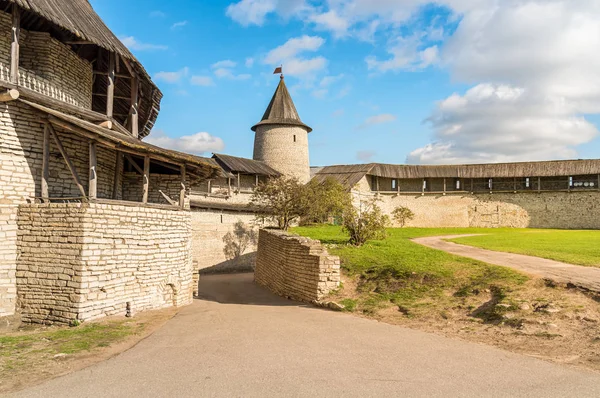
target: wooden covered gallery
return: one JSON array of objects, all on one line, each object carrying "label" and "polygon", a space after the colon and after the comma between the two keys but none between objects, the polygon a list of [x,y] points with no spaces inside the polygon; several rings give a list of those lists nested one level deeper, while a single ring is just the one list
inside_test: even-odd
[{"label": "wooden covered gallery", "polygon": [[407,165],[369,164],[330,166],[320,169],[315,176],[318,180],[334,178],[345,186],[365,191],[393,194],[414,194],[489,193],[579,191],[598,191],[600,187],[600,160],[566,160],[562,161],[550,161],[486,164],[454,165]]},{"label": "wooden covered gallery", "polygon": [[87,0],[0,0],[0,105],[0,316],[19,314],[26,322],[63,323],[174,305],[191,303],[193,286],[191,217],[187,198],[192,184],[220,176],[221,168],[211,160],[158,147],[141,141],[150,133],[158,114],[162,95],[142,66],[95,13]]}]

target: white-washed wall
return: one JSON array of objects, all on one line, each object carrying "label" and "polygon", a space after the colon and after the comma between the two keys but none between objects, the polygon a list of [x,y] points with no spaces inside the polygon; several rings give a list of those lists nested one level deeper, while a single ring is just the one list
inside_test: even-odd
[{"label": "white-washed wall", "polygon": [[16,303],[16,269],[17,247],[16,241],[17,231],[17,206],[13,205],[0,205],[0,317],[14,314]]}]

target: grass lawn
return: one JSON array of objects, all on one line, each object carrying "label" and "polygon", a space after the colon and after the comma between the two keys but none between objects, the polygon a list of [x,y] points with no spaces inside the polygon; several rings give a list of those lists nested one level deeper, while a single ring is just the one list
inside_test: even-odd
[{"label": "grass lawn", "polygon": [[582,230],[546,230],[524,229],[501,229],[499,230],[485,230],[486,235],[453,239],[453,242],[492,250],[522,254],[540,257],[573,264],[588,266],[600,267],[600,231]]},{"label": "grass lawn", "polygon": [[[341,257],[343,269],[347,275],[357,280],[358,306],[363,312],[374,311],[384,303],[391,303],[408,312],[415,313],[421,308],[453,305],[454,300],[486,290],[509,291],[526,282],[529,277],[510,269],[456,256],[421,246],[410,241],[411,238],[449,234],[485,233],[490,231],[483,229],[424,229],[412,228],[388,230],[388,238],[382,241],[372,241],[360,247],[346,245],[348,238],[338,226],[295,227],[292,232],[319,240],[328,245],[330,253]],[[350,299],[346,299],[346,306],[357,307]]]}]

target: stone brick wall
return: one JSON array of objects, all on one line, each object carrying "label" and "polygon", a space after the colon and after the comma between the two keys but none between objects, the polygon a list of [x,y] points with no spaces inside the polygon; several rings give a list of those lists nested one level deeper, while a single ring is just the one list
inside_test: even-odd
[{"label": "stone brick wall", "polygon": [[16,241],[17,231],[17,206],[11,205],[0,205],[0,317],[14,314],[16,302],[16,269],[17,247]]},{"label": "stone brick wall", "polygon": [[23,321],[39,323],[67,323],[75,319],[87,320],[110,315],[125,314],[127,302],[131,303],[131,310],[136,311],[189,304],[192,299],[191,221],[189,212],[165,210],[138,206],[127,206],[108,204],[24,204],[19,207],[18,224],[18,248],[20,256],[17,262],[17,289]]},{"label": "stone brick wall", "polygon": [[308,133],[304,128],[295,126],[259,125],[256,130],[253,159],[263,161],[276,170],[287,176],[298,178],[303,183],[307,183],[310,179],[309,153],[308,140]]},{"label": "stone brick wall", "polygon": [[[173,200],[179,203],[179,194],[181,191],[181,176],[173,174],[153,174],[150,170],[150,181],[148,195],[148,203],[170,204],[159,191],[162,191]],[[123,200],[127,200],[141,203],[143,194],[143,179],[139,172],[125,172],[123,175]]]},{"label": "stone brick wall", "polygon": [[235,224],[240,221],[257,231],[260,225],[256,225],[255,216],[252,212],[244,212],[206,209],[192,209],[191,217],[192,221],[193,253],[194,260],[200,272],[236,272],[251,271],[255,268],[256,252],[256,246],[251,246],[240,257],[232,259],[227,258],[224,252],[225,244],[223,239],[226,234],[233,231]]},{"label": "stone brick wall", "polygon": [[261,229],[260,233],[255,274],[255,281],[278,295],[304,302],[320,302],[333,290],[337,289],[340,284],[340,261],[338,257],[329,255],[320,242],[312,239],[290,235],[282,231]]},{"label": "stone brick wall", "polygon": [[[21,29],[20,44],[20,68],[19,85],[48,96],[81,107],[91,109],[92,101],[93,69],[91,63],[81,58],[66,45],[51,37],[49,33],[37,32],[32,32]],[[0,80],[9,81],[10,60],[11,15],[0,11]]]}]

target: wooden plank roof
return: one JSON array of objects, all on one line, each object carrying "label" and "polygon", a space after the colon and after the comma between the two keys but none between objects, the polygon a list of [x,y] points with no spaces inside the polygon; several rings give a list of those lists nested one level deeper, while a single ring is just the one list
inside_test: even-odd
[{"label": "wooden plank roof", "polygon": [[235,174],[239,173],[244,174],[271,176],[280,176],[281,174],[263,162],[250,159],[221,154],[213,154],[213,157],[222,168],[227,172]]},{"label": "wooden plank roof", "polygon": [[222,169],[210,159],[166,149],[141,141],[129,135],[110,130],[79,118],[24,99],[19,99],[18,101],[23,103],[39,111],[46,116],[51,123],[58,125],[62,129],[84,137],[96,140],[100,143],[109,147],[126,152],[131,152],[141,155],[145,155],[176,164],[186,165],[190,172],[202,178],[208,179],[217,177]]},{"label": "wooden plank roof", "polygon": [[295,106],[287,88],[283,76],[282,76],[279,84],[265,112],[261,121],[251,128],[254,132],[261,125],[285,125],[304,127],[310,133],[312,129],[301,121]]}]

